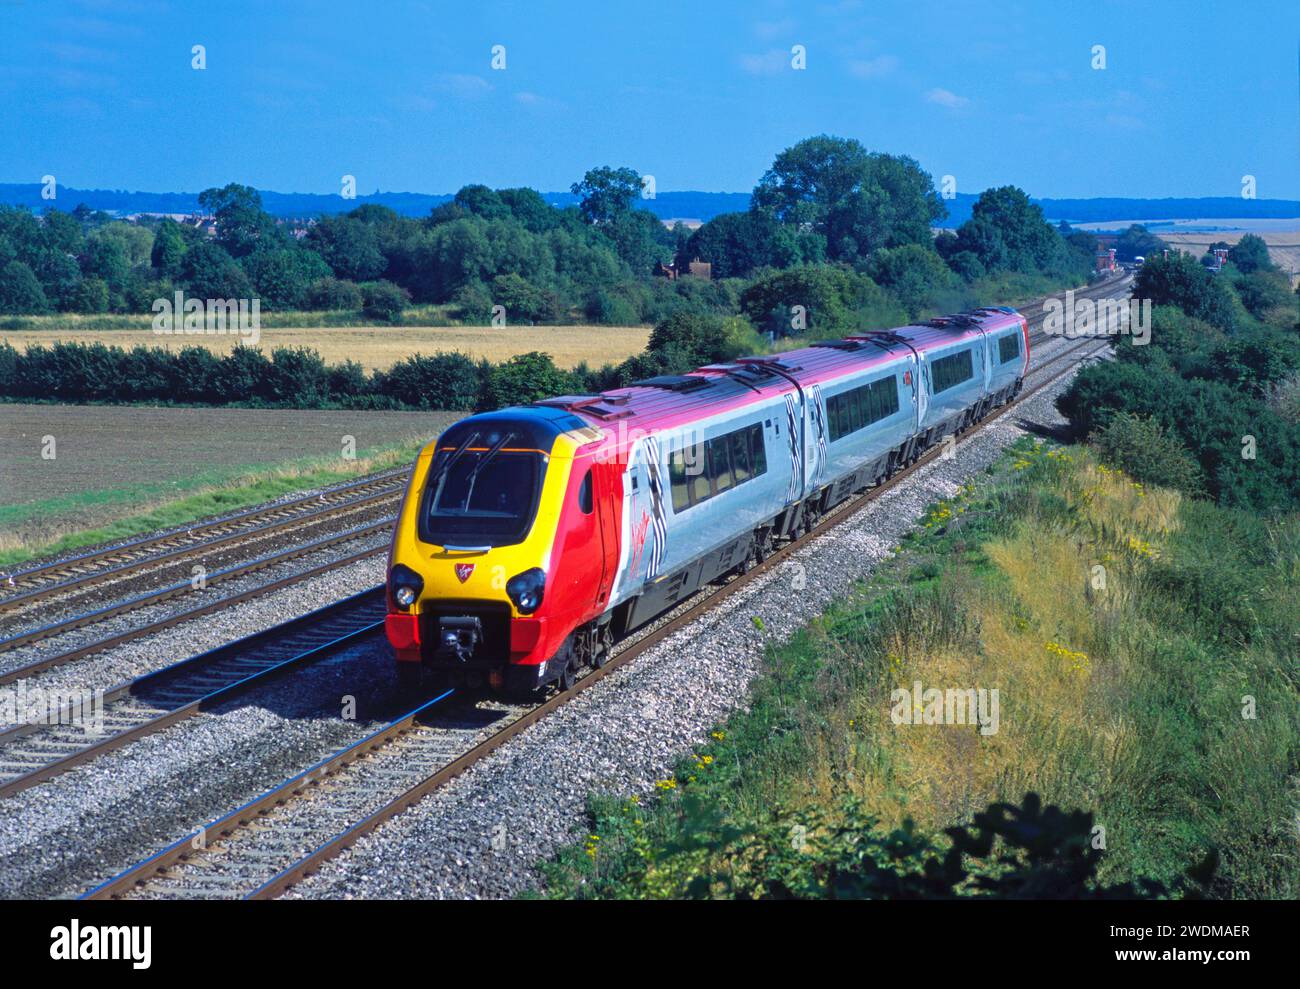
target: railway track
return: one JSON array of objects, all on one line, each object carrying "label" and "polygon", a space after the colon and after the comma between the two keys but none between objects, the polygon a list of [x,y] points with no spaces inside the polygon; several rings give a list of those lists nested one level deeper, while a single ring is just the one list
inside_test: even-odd
[{"label": "railway track", "polygon": [[7,797],[260,686],[277,677],[367,640],[381,638],[385,608],[384,590],[381,585],[290,621],[179,662],[105,691],[102,697],[102,731],[89,730],[84,703],[71,700],[61,706],[54,724],[23,724],[0,731],[0,798]]},{"label": "railway track", "polygon": [[[0,673],[0,686],[146,636],[176,625],[296,584],[315,576],[339,569],[386,552],[388,546],[384,543],[251,588],[236,594],[220,598],[36,660]],[[0,641],[0,655],[13,649],[151,605],[195,593],[192,583],[185,581],[93,612],[80,615]],[[392,519],[388,519],[235,566],[208,576],[207,586],[284,563],[348,542],[384,535],[391,529]]]},{"label": "railway track", "polygon": [[251,508],[227,517],[136,539],[9,573],[0,572],[0,614],[106,580],[114,580],[152,566],[180,561],[254,538],[260,538],[338,514],[342,510],[382,503],[399,496],[409,469],[402,466],[323,491],[276,504]]},{"label": "railway track", "polygon": [[[663,621],[621,643],[604,667],[584,672],[573,687],[527,708],[502,707],[496,731],[468,746],[466,742],[478,734],[446,717],[453,692],[430,699],[384,727],[129,868],[85,893],[84,898],[270,898],[280,895],[363,836],[416,803],[590,687],[682,629],[763,574],[779,566],[813,540],[853,518],[858,511],[943,454],[939,445],[883,483],[829,512],[811,533],[778,549],[758,565],[689,603]],[[1031,375],[1043,377],[1012,402],[992,412],[967,432],[981,430],[1072,370],[1077,358],[1105,352],[1109,343],[1089,338],[1061,349],[1032,369]]]}]

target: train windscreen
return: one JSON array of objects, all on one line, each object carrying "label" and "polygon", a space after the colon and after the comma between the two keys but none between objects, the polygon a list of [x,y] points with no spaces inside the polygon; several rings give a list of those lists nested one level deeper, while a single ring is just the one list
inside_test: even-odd
[{"label": "train windscreen", "polygon": [[536,511],[543,470],[543,455],[535,452],[494,448],[441,450],[431,467],[422,506],[420,532],[423,541],[437,545],[493,547],[518,543],[528,534]]}]

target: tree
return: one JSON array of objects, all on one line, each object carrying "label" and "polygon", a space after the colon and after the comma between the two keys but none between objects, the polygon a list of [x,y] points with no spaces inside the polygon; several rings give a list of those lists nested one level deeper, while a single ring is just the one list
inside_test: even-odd
[{"label": "tree", "polygon": [[813,230],[825,236],[829,258],[851,261],[875,249],[911,243],[929,243],[931,223],[947,214],[934,189],[931,178],[913,159],[869,152],[856,140],[823,135],[804,140],[780,153],[753,191],[753,208],[766,213],[779,222]]},{"label": "tree", "polygon": [[988,270],[1006,269],[1023,272],[1051,270],[1061,260],[1062,238],[1045,220],[1041,208],[1030,201],[1026,193],[1012,185],[983,191],[973,206],[971,219],[958,230],[958,250],[969,250],[977,255]]},{"label": "tree", "polygon": [[1261,237],[1253,234],[1244,234],[1237,243],[1228,249],[1228,258],[1242,273],[1247,274],[1257,271],[1271,271],[1276,269],[1269,256],[1267,245]]},{"label": "tree", "polygon": [[39,281],[29,266],[23,262],[15,260],[8,263],[0,272],[0,313],[17,315],[26,314],[38,314],[46,312],[49,307],[47,299]]},{"label": "tree", "polygon": [[129,287],[131,267],[125,251],[120,240],[113,238],[101,238],[97,236],[90,236],[86,243],[86,252],[81,259],[81,267],[85,276],[99,278],[107,283],[112,298],[110,305],[115,308],[121,308],[122,298]]},{"label": "tree", "polygon": [[45,240],[52,249],[68,254],[75,255],[80,253],[84,244],[84,236],[81,225],[74,215],[55,209],[48,209],[43,216]]},{"label": "tree", "polygon": [[571,192],[581,199],[579,209],[585,222],[596,224],[608,223],[621,214],[631,209],[631,204],[642,191],[641,176],[635,170],[625,167],[615,169],[604,165],[586,172],[582,181],[572,185]]},{"label": "tree", "polygon": [[260,194],[252,187],[232,183],[220,188],[210,188],[198,194],[199,204],[216,216],[217,242],[232,256],[238,258],[251,253],[261,241],[273,238],[277,232],[274,220],[262,210]]},{"label": "tree", "polygon": [[349,215],[322,217],[309,231],[305,240],[308,247],[318,252],[338,278],[356,281],[372,280],[385,273],[388,262],[378,245],[378,235],[375,226]]},{"label": "tree", "polygon": [[523,187],[497,190],[497,194],[509,210],[511,215],[533,233],[539,233],[554,227],[559,223],[559,212],[552,206],[536,191],[530,188]]},{"label": "tree", "polygon": [[936,252],[917,244],[908,244],[892,249],[882,249],[873,253],[867,266],[867,272],[874,281],[893,292],[903,304],[909,319],[915,319],[923,309],[951,299],[955,302],[959,289],[956,277]]},{"label": "tree", "polygon": [[502,219],[510,216],[510,209],[502,200],[498,193],[483,184],[472,184],[461,188],[454,197],[454,201],[470,214],[481,216],[487,219]]},{"label": "tree", "polygon": [[619,258],[635,273],[648,276],[654,271],[657,263],[669,260],[672,255],[672,235],[655,215],[646,210],[626,210],[619,213],[599,228],[601,233],[611,241]]},{"label": "tree", "polygon": [[868,277],[843,267],[827,265],[815,265],[765,273],[754,280],[739,297],[740,309],[756,327],[781,337],[808,332],[821,337],[830,337],[850,332],[875,319],[883,318],[886,323],[902,317],[896,305],[889,304],[880,288]]},{"label": "tree", "polygon": [[179,225],[170,218],[165,218],[160,224],[155,234],[151,256],[151,265],[161,273],[169,277],[176,277],[180,272],[186,248],[186,244]]},{"label": "tree", "polygon": [[252,298],[252,286],[245,272],[221,246],[210,241],[194,245],[185,255],[181,273],[181,277],[190,296],[202,299],[231,299]]},{"label": "tree", "polygon": [[300,307],[305,300],[306,288],[310,281],[306,269],[306,257],[312,258],[319,267],[316,272],[317,277],[327,277],[329,269],[316,255],[294,249],[267,247],[256,251],[245,258],[243,266],[263,306],[270,310],[287,310]]},{"label": "tree", "polygon": [[1117,259],[1130,262],[1140,256],[1148,260],[1162,254],[1167,245],[1157,237],[1149,232],[1145,226],[1138,224],[1132,224],[1116,240]]},{"label": "tree", "polygon": [[508,323],[526,323],[555,322],[562,316],[558,300],[553,294],[538,288],[517,274],[509,273],[493,278],[490,296],[492,304],[504,306]]},{"label": "tree", "polygon": [[549,355],[541,352],[531,352],[515,356],[489,370],[478,407],[480,411],[491,410],[507,406],[521,405],[566,393],[571,385],[569,375],[555,366]]},{"label": "tree", "polygon": [[1147,259],[1135,280],[1134,297],[1140,299],[1150,299],[1153,306],[1174,305],[1189,315],[1201,319],[1231,333],[1235,323],[1231,295],[1224,283],[1200,264],[1192,255],[1174,250],[1168,257],[1156,256]]}]

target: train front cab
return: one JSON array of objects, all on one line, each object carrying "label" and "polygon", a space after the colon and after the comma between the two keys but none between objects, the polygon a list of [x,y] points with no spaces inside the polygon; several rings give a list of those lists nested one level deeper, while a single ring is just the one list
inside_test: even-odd
[{"label": "train front cab", "polygon": [[616,497],[609,470],[588,452],[600,435],[575,415],[554,409],[529,407],[473,416],[451,427],[418,457],[396,528],[389,562],[387,634],[396,655],[399,680],[411,686],[432,672],[444,684],[526,691],[564,676],[572,661],[571,632],[600,611],[617,561]]}]

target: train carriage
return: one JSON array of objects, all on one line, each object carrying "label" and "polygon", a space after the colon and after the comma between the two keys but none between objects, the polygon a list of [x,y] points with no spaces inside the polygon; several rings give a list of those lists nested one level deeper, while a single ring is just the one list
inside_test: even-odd
[{"label": "train carriage", "polygon": [[764,558],[778,542],[803,536],[829,510],[858,491],[883,481],[945,435],[959,432],[1017,393],[1029,364],[1028,324],[1014,309],[983,309],[884,332],[865,334],[647,380],[597,395],[560,397],[470,417],[454,425],[419,454],[395,529],[389,560],[387,629],[402,680],[414,683],[428,670],[459,683],[533,691],[555,680],[565,688],[584,664],[601,665],[615,641],[708,584]]}]

